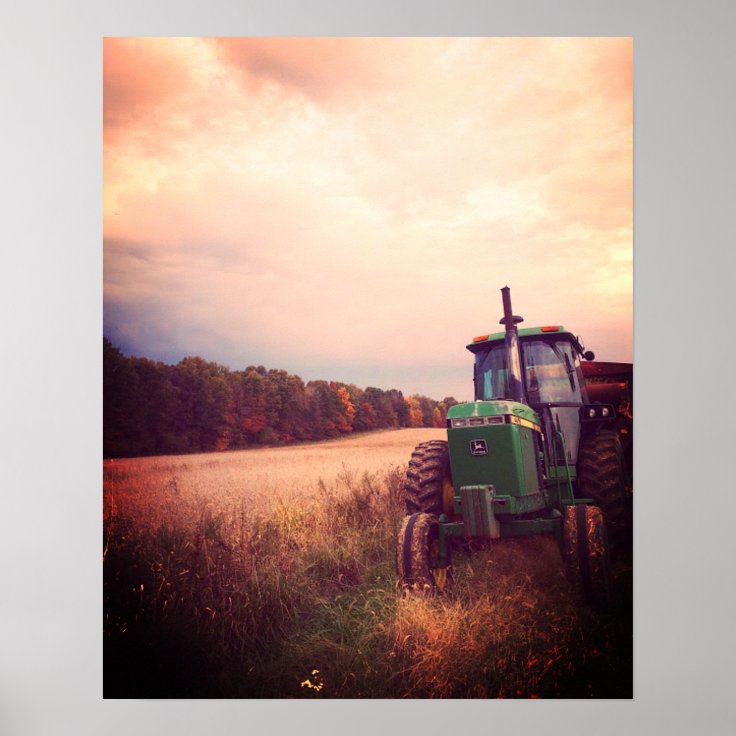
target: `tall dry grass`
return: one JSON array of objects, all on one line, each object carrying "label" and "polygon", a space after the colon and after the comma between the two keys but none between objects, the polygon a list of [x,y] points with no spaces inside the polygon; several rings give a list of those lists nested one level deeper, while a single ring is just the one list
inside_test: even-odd
[{"label": "tall dry grass", "polygon": [[397,466],[361,472],[346,463],[311,478],[304,456],[291,452],[292,486],[259,498],[237,478],[237,463],[230,467],[234,453],[113,463],[105,465],[104,579],[105,697],[629,697],[631,693],[631,608],[629,567],[619,566],[619,582],[623,590],[617,610],[605,616],[579,604],[565,580],[559,551],[551,540],[542,537],[508,541],[469,556],[455,555],[455,584],[450,594],[433,599],[401,598],[397,592],[393,552],[403,510],[400,495],[403,470]]}]

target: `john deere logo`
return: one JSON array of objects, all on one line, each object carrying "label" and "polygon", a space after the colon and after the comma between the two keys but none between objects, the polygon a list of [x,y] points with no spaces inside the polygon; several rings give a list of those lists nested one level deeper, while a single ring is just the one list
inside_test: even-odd
[{"label": "john deere logo", "polygon": [[470,441],[470,449],[471,455],[476,456],[488,454],[488,450],[486,440],[481,439]]}]

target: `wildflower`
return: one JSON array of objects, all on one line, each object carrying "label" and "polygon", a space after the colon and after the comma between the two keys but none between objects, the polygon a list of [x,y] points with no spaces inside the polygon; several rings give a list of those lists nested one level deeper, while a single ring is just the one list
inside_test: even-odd
[{"label": "wildflower", "polygon": [[314,678],[314,682],[308,678],[300,683],[300,685],[303,689],[305,687],[313,690],[316,692],[320,692],[324,686],[324,682],[321,677],[318,669],[313,669],[310,675]]}]

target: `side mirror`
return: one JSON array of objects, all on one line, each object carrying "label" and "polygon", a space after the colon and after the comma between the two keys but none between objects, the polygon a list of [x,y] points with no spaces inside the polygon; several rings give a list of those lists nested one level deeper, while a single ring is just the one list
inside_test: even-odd
[{"label": "side mirror", "polygon": [[585,351],[583,354],[583,358],[587,361],[593,361],[595,358],[595,354],[591,351]]}]

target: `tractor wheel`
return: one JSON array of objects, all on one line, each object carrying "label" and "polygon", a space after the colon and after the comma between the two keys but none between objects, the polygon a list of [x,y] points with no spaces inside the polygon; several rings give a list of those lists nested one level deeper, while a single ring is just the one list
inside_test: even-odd
[{"label": "tractor wheel", "polygon": [[612,582],[607,534],[602,512],[597,506],[581,505],[566,506],[563,533],[563,550],[568,576],[572,584],[582,595],[585,601],[604,609],[610,605],[612,594]]},{"label": "tractor wheel", "polygon": [[431,595],[446,590],[452,582],[452,571],[448,553],[448,564],[445,568],[436,566],[439,556],[439,527],[437,517],[424,513],[415,513],[404,518],[398,539],[397,550],[397,570],[400,588],[411,593],[422,593]]},{"label": "tractor wheel", "polygon": [[407,515],[420,512],[437,515],[444,513],[451,516],[453,507],[453,487],[451,477],[448,445],[446,441],[434,440],[419,444],[413,452],[406,473],[403,489],[404,501]]},{"label": "tractor wheel", "polygon": [[624,457],[619,437],[614,430],[602,429],[581,441],[578,457],[577,470],[580,496],[592,498],[605,514],[612,542],[622,548],[630,546],[631,542],[632,511],[631,496],[629,492]]}]

